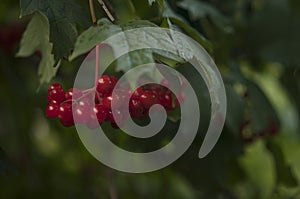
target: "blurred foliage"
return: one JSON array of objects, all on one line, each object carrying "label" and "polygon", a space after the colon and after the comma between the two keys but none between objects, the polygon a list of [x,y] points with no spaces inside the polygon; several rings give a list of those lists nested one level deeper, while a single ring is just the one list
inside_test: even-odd
[{"label": "blurred foliage", "polygon": [[[191,0],[111,0],[109,5],[117,19],[115,26],[123,27],[127,24],[134,26],[143,19],[145,23],[179,30],[189,35],[206,48],[210,52],[221,72],[226,86],[228,105],[226,124],[220,139],[212,152],[203,159],[197,159],[198,151],[209,123],[210,109],[209,93],[201,77],[187,64],[175,64],[177,68],[191,83],[196,92],[200,102],[201,120],[198,134],[193,144],[181,158],[167,168],[147,174],[129,174],[111,170],[97,161],[87,152],[73,128],[64,128],[55,120],[46,119],[44,112],[46,106],[47,84],[40,85],[38,72],[40,64],[47,54],[54,60],[42,71],[48,71],[61,60],[61,65],[53,81],[61,82],[65,88],[70,88],[84,55],[79,56],[71,62],[66,60],[74,47],[77,38],[92,30],[89,26],[89,9],[87,1],[30,0],[21,0],[22,19],[18,19],[20,12],[19,2],[15,0],[2,0],[0,7],[0,109],[0,198],[109,198],[116,193],[119,198],[178,198],[191,199],[195,198],[228,199],[236,198],[245,199],[277,199],[300,198],[300,136],[299,132],[300,90],[299,54],[300,50],[300,2],[296,0]],[[162,133],[146,141],[130,138],[119,131],[107,128],[107,135],[122,147],[138,151],[144,151],[161,146],[173,138],[179,123],[168,121]],[[39,12],[46,16],[50,25],[49,34],[41,28],[23,37],[28,46],[19,46],[20,39],[29,21],[37,16]],[[53,50],[50,44],[46,49],[34,48],[30,49],[40,38],[49,39],[53,44]],[[105,18],[105,14],[95,0],[96,15],[98,19]],[[175,61],[164,54],[155,59],[171,64]],[[23,47],[29,58],[16,58],[15,54]],[[103,31],[104,37],[112,33]],[[136,56],[143,56],[143,52],[137,52]],[[40,41],[39,48],[47,41]],[[77,55],[87,52],[89,47]],[[41,54],[33,52],[40,49]],[[109,71],[119,76],[115,71]]]}]

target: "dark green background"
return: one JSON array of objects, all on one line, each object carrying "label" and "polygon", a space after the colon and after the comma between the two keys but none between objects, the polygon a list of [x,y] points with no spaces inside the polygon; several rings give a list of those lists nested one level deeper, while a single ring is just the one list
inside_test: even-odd
[{"label": "dark green background", "polygon": [[[296,0],[213,0],[202,1],[192,0],[179,1],[169,0],[169,9],[174,10],[167,15],[184,21],[185,33],[196,38],[199,33],[211,43],[205,48],[210,52],[221,72],[226,86],[228,101],[228,109],[225,128],[218,143],[212,152],[205,159],[198,159],[197,155],[208,123],[210,107],[207,91],[200,77],[194,74],[192,68],[186,65],[178,67],[179,71],[186,75],[196,91],[200,101],[201,113],[201,127],[195,141],[188,151],[173,164],[162,170],[146,174],[128,174],[109,169],[93,158],[83,146],[74,128],[64,128],[55,120],[46,119],[44,112],[46,105],[47,85],[42,85],[38,93],[39,82],[37,71],[39,57],[34,55],[26,59],[15,58],[21,35],[31,17],[27,16],[19,20],[19,2],[15,0],[2,0],[0,7],[0,145],[0,198],[110,198],[116,193],[120,199],[143,198],[151,198],[191,199],[195,198],[224,199],[230,198],[249,199],[285,199],[300,198],[300,136],[299,132],[300,84],[300,36],[300,2]],[[151,8],[146,0],[111,0],[112,6],[118,16],[118,23],[123,23],[138,18],[149,20],[159,25],[164,21],[159,16],[159,7],[156,3]],[[71,87],[82,57],[72,62],[64,61],[54,81],[59,81],[67,88]],[[177,123],[168,122],[162,135],[138,145],[147,149],[160,145],[174,135]],[[108,135],[116,142],[125,147],[136,147],[136,140],[129,140],[120,132],[109,129]],[[88,1],[77,1],[82,7],[82,25],[80,32],[89,25]],[[246,143],[241,137],[241,128],[247,121],[251,122],[246,128],[248,136],[256,138],[254,142]],[[278,132],[275,136],[258,137],[262,131],[270,132],[270,124],[280,127]],[[96,10],[98,18],[106,16],[98,6]],[[135,11],[129,6],[131,2],[135,7]]]}]

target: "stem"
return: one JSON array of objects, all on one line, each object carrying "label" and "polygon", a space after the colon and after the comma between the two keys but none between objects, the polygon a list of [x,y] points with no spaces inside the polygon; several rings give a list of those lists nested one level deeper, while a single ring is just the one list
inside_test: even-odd
[{"label": "stem", "polygon": [[107,15],[112,22],[116,21],[115,20],[115,19],[105,4],[102,0],[98,0],[98,1],[100,5]]},{"label": "stem", "polygon": [[94,3],[93,5],[93,0],[89,0],[90,11],[92,19],[93,24],[95,25],[97,23],[97,19],[95,14]]},{"label": "stem", "polygon": [[95,71],[95,87],[96,89],[98,79],[99,71],[99,45],[97,45],[96,48],[96,56]]},{"label": "stem", "polygon": [[103,0],[104,3],[108,9],[108,11],[109,9],[113,17],[114,15],[115,19],[116,20],[117,20],[116,17],[117,19],[115,11],[110,2],[110,0]]}]

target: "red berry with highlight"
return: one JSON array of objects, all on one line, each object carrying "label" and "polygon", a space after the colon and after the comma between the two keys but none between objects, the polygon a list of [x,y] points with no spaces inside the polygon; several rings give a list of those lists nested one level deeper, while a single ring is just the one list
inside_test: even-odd
[{"label": "red berry with highlight", "polygon": [[96,115],[98,122],[101,123],[107,118],[108,110],[104,105],[97,104],[94,109],[94,111]]},{"label": "red berry with highlight", "polygon": [[161,105],[165,107],[167,110],[171,110],[173,107],[173,101],[172,94],[168,92],[166,93],[165,93],[161,96],[160,97],[160,101]]},{"label": "red berry with highlight", "polygon": [[59,106],[57,105],[49,105],[46,109],[46,116],[49,118],[56,118],[58,116],[58,112]]},{"label": "red berry with highlight", "polygon": [[142,118],[146,115],[144,113],[144,109],[143,105],[139,99],[130,99],[129,106],[129,111],[132,117],[135,118]]},{"label": "red berry with highlight", "polygon": [[75,100],[82,96],[82,92],[80,90],[73,88],[69,89],[69,90],[65,92],[65,100],[73,100],[71,99]]},{"label": "red berry with highlight", "polygon": [[57,83],[55,83],[51,84],[48,88],[48,92],[51,92],[53,90],[58,90],[62,89],[62,88],[61,84]]},{"label": "red berry with highlight", "polygon": [[59,106],[58,114],[58,118],[60,119],[63,119],[68,120],[73,118],[72,109],[72,104],[67,102],[63,103]]},{"label": "red berry with highlight", "polygon": [[105,75],[101,77],[100,78],[97,83],[97,87],[96,88],[97,92],[104,94],[108,94],[112,92],[114,87],[116,84],[117,80],[114,78],[107,75]]},{"label": "red berry with highlight", "polygon": [[63,89],[56,89],[52,90],[49,94],[50,99],[57,101],[59,103],[63,102],[65,99],[65,93]]},{"label": "red berry with highlight", "polygon": [[157,103],[158,103],[158,98],[156,94],[150,91],[146,91],[139,97],[141,98],[139,98],[143,105],[145,109],[148,109],[153,105]]}]

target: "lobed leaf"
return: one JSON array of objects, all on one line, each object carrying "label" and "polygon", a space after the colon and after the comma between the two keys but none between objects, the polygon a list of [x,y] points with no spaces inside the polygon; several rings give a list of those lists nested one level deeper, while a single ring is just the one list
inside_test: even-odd
[{"label": "lobed leaf", "polygon": [[46,83],[50,81],[55,75],[59,67],[60,63],[60,60],[54,68],[55,63],[54,56],[52,53],[51,54],[53,46],[49,39],[50,30],[49,25],[48,18],[43,14],[39,12],[34,14],[32,19],[28,25],[26,30],[23,35],[21,42],[20,48],[16,56],[19,57],[27,57],[31,55],[36,51],[40,51],[42,55],[38,70],[38,74],[40,77],[40,83]]},{"label": "lobed leaf", "polygon": [[20,0],[21,11],[20,18],[38,11],[44,14],[48,19],[50,26],[50,40],[53,44],[53,51],[56,61],[60,59],[69,55],[74,45],[76,38],[78,34],[76,26],[77,24],[83,27],[85,27],[87,23],[87,18],[81,8],[72,0],[63,0],[65,1],[57,0]]}]

